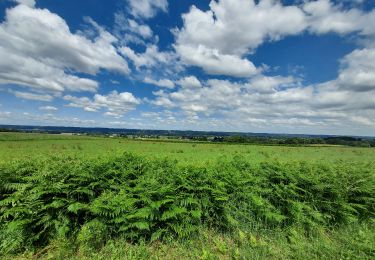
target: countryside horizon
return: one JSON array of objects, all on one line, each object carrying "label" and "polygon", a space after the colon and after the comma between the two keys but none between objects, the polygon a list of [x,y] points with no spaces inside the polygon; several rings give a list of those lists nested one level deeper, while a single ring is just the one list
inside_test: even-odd
[{"label": "countryside horizon", "polygon": [[375,138],[375,135],[362,135],[340,134],[330,134],[324,133],[320,134],[308,133],[302,133],[272,132],[247,132],[225,131],[203,130],[181,129],[170,129],[154,128],[156,129],[148,128],[133,128],[111,127],[77,126],[55,125],[0,125],[0,129],[4,131],[9,130],[19,130],[21,131],[28,130],[36,132],[45,130],[47,131],[58,130],[63,133],[66,132],[63,130],[74,129],[74,133],[86,133],[84,129],[91,129],[106,130],[104,129],[114,130],[119,133],[123,131],[131,130],[144,131],[177,132],[185,132],[204,133],[208,133],[212,135],[217,134],[222,134],[226,135],[235,134],[242,135],[251,134],[255,136],[269,135],[282,136],[320,136],[340,136],[373,138]]}]

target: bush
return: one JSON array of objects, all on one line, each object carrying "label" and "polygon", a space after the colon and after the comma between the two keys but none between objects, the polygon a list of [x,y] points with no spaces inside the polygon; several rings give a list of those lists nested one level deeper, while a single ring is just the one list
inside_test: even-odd
[{"label": "bush", "polygon": [[18,252],[45,246],[55,239],[63,238],[76,241],[77,245],[89,248],[99,248],[111,239],[120,237],[130,242],[164,240],[176,238],[188,239],[200,229],[205,228],[226,232],[248,229],[254,225],[268,229],[275,229],[289,227],[297,227],[309,232],[322,227],[327,228],[370,219],[374,217],[375,179],[373,164],[325,164],[298,162],[288,163],[268,162],[257,165],[252,165],[239,156],[230,161],[222,161],[210,166],[176,166],[176,162],[168,160],[150,160],[127,153],[122,156],[104,160],[80,160],[72,158],[52,158],[42,161],[14,162],[0,167],[0,249],[2,253]]},{"label": "bush", "polygon": [[106,240],[107,242],[108,229],[106,225],[100,221],[96,219],[93,220],[84,224],[81,228],[77,236],[77,240],[78,246],[79,244],[81,248],[94,249],[98,249],[105,245]]}]

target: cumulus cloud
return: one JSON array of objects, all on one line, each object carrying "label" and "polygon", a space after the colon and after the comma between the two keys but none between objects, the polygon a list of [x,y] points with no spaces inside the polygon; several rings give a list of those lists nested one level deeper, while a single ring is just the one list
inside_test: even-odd
[{"label": "cumulus cloud", "polygon": [[375,90],[375,49],[366,48],[364,49],[358,49],[347,55],[343,60],[343,66],[340,71],[339,76],[337,82],[341,88],[348,89],[352,91],[366,91]]},{"label": "cumulus cloud", "polygon": [[201,67],[209,74],[220,74],[241,77],[245,77],[254,74],[256,71],[254,65],[248,60],[241,57],[257,47],[267,39],[276,40],[288,35],[293,35],[302,32],[306,26],[305,16],[303,11],[295,6],[282,6],[279,2],[273,1],[260,1],[257,5],[254,1],[244,0],[220,0],[220,1],[210,1],[210,10],[204,12],[193,5],[190,11],[182,16],[183,20],[183,27],[175,31],[176,37],[176,43],[175,48],[185,63]]},{"label": "cumulus cloud", "polygon": [[[155,105],[168,109],[175,108],[190,118],[197,117],[206,122],[214,116],[219,116],[223,122],[234,122],[229,118],[235,118],[243,124],[296,126],[317,127],[338,127],[345,125],[345,120],[349,120],[348,126],[359,124],[370,126],[375,119],[375,97],[374,84],[375,80],[374,55],[374,46],[372,42],[374,35],[373,25],[375,11],[366,12],[362,10],[333,3],[327,0],[307,1],[296,6],[284,6],[280,1],[262,0],[258,2],[247,0],[220,0],[211,2],[209,10],[203,11],[194,6],[184,15],[182,28],[175,30],[176,42],[174,46],[182,61],[189,66],[198,66],[210,75],[224,75],[249,78],[243,81],[219,80],[208,80],[201,82],[196,78],[184,78],[175,82],[182,87],[170,92],[159,91],[155,93],[155,100],[150,101]],[[299,34],[307,31],[314,34],[333,33],[343,35],[355,32],[362,38],[358,43],[365,46],[343,57],[337,79],[317,85],[303,86],[301,79],[288,76],[266,76],[261,69],[257,69],[246,57],[264,42],[279,40],[286,36]]]},{"label": "cumulus cloud", "polygon": [[259,75],[257,76],[252,78],[249,82],[248,87],[252,90],[261,93],[271,93],[276,92],[278,88],[288,88],[298,86],[298,81],[294,78],[291,76],[285,77],[279,76],[275,76],[271,77],[269,76]]},{"label": "cumulus cloud", "polygon": [[340,34],[346,34],[358,31],[361,35],[375,35],[374,26],[370,26],[375,20],[375,11],[364,13],[361,9],[352,8],[347,10],[341,5],[335,5],[330,0],[307,1],[300,5],[283,5],[281,1],[267,0],[256,1],[252,0],[212,0],[209,5],[209,10],[204,11],[192,6],[188,13],[182,15],[183,21],[183,27],[174,31],[176,38],[175,49],[185,64],[200,67],[208,74],[218,75],[225,75],[237,77],[249,77],[257,72],[252,62],[245,57],[266,41],[275,41],[291,35],[296,35],[306,31],[316,34],[320,34],[332,32]]},{"label": "cumulus cloud", "polygon": [[184,88],[198,88],[202,87],[202,85],[200,81],[194,76],[187,76],[177,81],[177,84]]},{"label": "cumulus cloud", "polygon": [[168,79],[163,79],[155,80],[148,77],[147,76],[144,80],[145,83],[147,83],[155,85],[161,87],[170,88],[168,89],[173,89],[175,86],[174,82]]},{"label": "cumulus cloud", "polygon": [[152,68],[158,65],[162,64],[167,65],[173,63],[175,58],[174,54],[171,52],[160,52],[157,46],[153,44],[149,44],[143,53],[138,53],[134,52],[131,48],[124,46],[119,49],[120,53],[125,57],[132,61],[134,65],[137,69],[144,68]]},{"label": "cumulus cloud", "polygon": [[213,75],[225,75],[237,77],[249,77],[257,72],[256,68],[253,63],[246,59],[243,59],[235,55],[224,54],[219,52],[217,49],[211,49],[201,45],[194,47],[187,45],[176,45],[177,52],[181,55],[182,61],[190,65],[201,67],[206,73]]},{"label": "cumulus cloud", "polygon": [[342,34],[353,32],[361,29],[360,21],[362,20],[363,14],[359,9],[342,10],[337,6],[336,6],[329,0],[320,0],[316,1],[307,2],[303,7],[303,9],[308,15],[306,19],[309,27],[311,31],[319,34],[331,32],[334,32]]},{"label": "cumulus cloud", "polygon": [[65,100],[70,102],[67,106],[82,108],[86,111],[91,112],[97,112],[103,109],[107,110],[104,115],[112,116],[117,118],[121,117],[128,112],[135,109],[135,107],[141,103],[141,101],[135,97],[131,93],[127,92],[118,93],[117,91],[113,91],[107,95],[95,94],[93,99],[86,97],[75,97],[70,95],[64,96]]},{"label": "cumulus cloud", "polygon": [[153,93],[158,95],[154,103],[154,104],[168,108],[169,107],[179,107],[190,115],[195,115],[199,112],[203,112],[207,114],[211,114],[215,112],[218,112],[222,109],[231,109],[233,106],[240,105],[241,99],[238,99],[240,95],[241,89],[238,84],[230,82],[226,80],[208,80],[205,87],[197,88],[184,88],[168,93],[163,92]]},{"label": "cumulus cloud", "polygon": [[168,8],[168,1],[166,0],[126,0],[129,6],[129,10],[132,15],[138,18],[143,18],[147,19],[153,17],[160,11],[166,12]]},{"label": "cumulus cloud", "polygon": [[277,1],[260,1],[257,5],[255,1],[243,0],[220,0],[220,1],[210,1],[210,10],[203,11],[193,6],[190,11],[182,16],[184,23],[183,28],[177,32],[177,44],[182,45],[198,46],[202,45],[210,49],[216,49],[223,53],[241,55],[258,46],[267,38],[274,39],[279,39],[284,36],[296,34],[303,31],[306,25],[305,16],[302,10],[295,6],[283,6]]},{"label": "cumulus cloud", "polygon": [[49,92],[78,91],[88,91],[95,92],[99,84],[93,80],[75,75],[75,72],[95,75],[100,69],[104,69],[125,74],[130,73],[126,61],[118,54],[114,45],[117,39],[90,19],[86,20],[97,33],[97,37],[91,39],[80,33],[73,34],[66,23],[62,18],[46,9],[33,8],[27,5],[22,4],[7,10],[4,22],[0,24],[0,84],[14,84],[34,89],[43,90]]},{"label": "cumulus cloud", "polygon": [[172,108],[176,106],[176,104],[169,99],[167,92],[166,94],[163,90],[153,92],[153,93],[157,98],[153,100],[149,101],[153,104],[157,106],[161,106],[167,108]]},{"label": "cumulus cloud", "polygon": [[[3,47],[0,41],[0,84],[13,84],[32,89],[52,93],[63,92],[67,90],[72,91],[86,91],[95,92],[98,88],[98,83],[93,80],[68,74],[61,68],[54,67],[32,57],[25,56],[21,54],[9,51],[9,49]],[[1,31],[0,34],[0,39],[1,38]]]},{"label": "cumulus cloud", "polygon": [[299,127],[318,127],[327,129],[335,124],[343,126],[348,118],[351,122],[346,126],[362,124],[369,126],[375,119],[375,91],[369,92],[355,92],[341,89],[333,82],[312,86],[301,86],[298,80],[288,77],[284,78],[279,76],[274,77],[258,76],[246,82],[239,83],[226,80],[208,80],[199,88],[181,88],[168,93],[162,91],[156,92],[156,98],[152,103],[167,109],[176,108],[186,115],[187,119],[194,116],[199,116],[201,120],[207,122],[215,116],[220,117],[223,122],[232,122],[238,120],[234,126],[238,127],[255,126],[269,129],[276,125],[286,127],[294,126]]}]

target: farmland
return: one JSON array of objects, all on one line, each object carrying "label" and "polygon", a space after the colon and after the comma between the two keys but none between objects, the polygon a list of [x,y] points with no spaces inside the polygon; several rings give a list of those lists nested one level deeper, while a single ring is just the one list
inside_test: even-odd
[{"label": "farmland", "polygon": [[370,259],[375,256],[374,214],[375,206],[375,148],[357,148],[341,146],[312,146],[306,147],[246,145],[150,140],[134,140],[119,138],[12,133],[0,133],[0,258],[19,258],[120,259],[287,259],[332,259],[351,258]]},{"label": "farmland", "polygon": [[306,147],[245,145],[233,144],[222,144],[191,142],[175,142],[155,140],[135,140],[120,138],[113,138],[40,134],[10,133],[0,133],[0,161],[6,161],[14,159],[23,159],[28,158],[32,159],[54,155],[68,155],[83,158],[89,158],[106,157],[116,155],[120,155],[127,151],[139,155],[143,155],[149,158],[166,158],[178,160],[180,163],[191,164],[204,164],[208,162],[213,162],[223,157],[230,158],[236,155],[240,155],[244,157],[249,161],[256,163],[262,162],[266,160],[275,160],[287,162],[294,161],[325,161],[332,162],[341,161],[360,162],[375,161],[375,156],[374,149],[368,148],[363,148],[339,146],[312,146]]}]

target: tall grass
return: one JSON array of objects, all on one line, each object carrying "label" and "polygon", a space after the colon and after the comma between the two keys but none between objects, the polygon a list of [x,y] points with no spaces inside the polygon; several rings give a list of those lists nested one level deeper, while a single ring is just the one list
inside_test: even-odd
[{"label": "tall grass", "polygon": [[[289,163],[269,162],[253,165],[239,156],[229,160],[223,160],[211,165],[203,166],[178,166],[174,160],[152,160],[126,153],[122,156],[109,159],[95,160],[85,160],[68,157],[57,157],[36,161],[15,161],[0,166],[0,253],[5,254],[20,253],[40,249],[58,240],[66,240],[75,245],[90,248],[101,248],[114,239],[121,239],[131,244],[156,241],[189,241],[204,229],[240,237],[255,229],[264,230],[299,230],[306,236],[315,232],[371,222],[375,214],[375,163],[339,164],[297,162]],[[293,233],[285,235],[287,239],[293,240]]]}]

